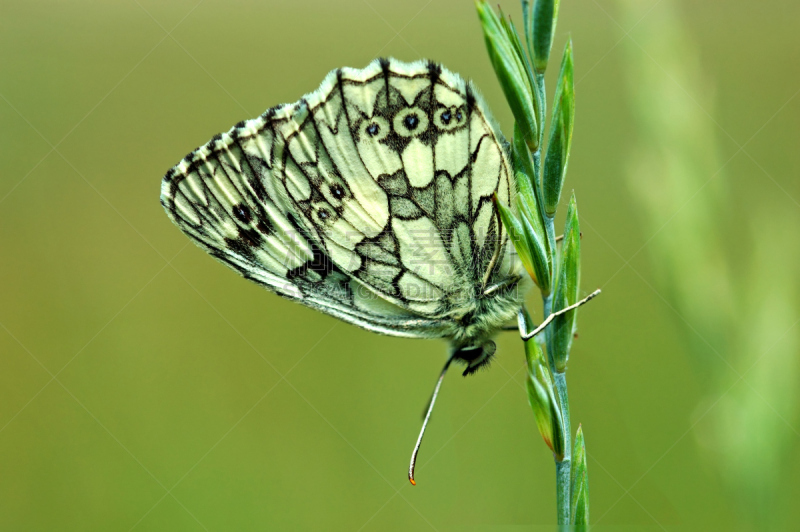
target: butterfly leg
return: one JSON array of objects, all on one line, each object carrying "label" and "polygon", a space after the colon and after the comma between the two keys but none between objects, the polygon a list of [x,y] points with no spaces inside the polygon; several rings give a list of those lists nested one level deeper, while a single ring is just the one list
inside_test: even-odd
[{"label": "butterfly leg", "polygon": [[581,306],[589,301],[601,293],[601,289],[597,289],[586,297],[574,304],[551,314],[539,325],[535,327],[532,331],[528,331],[526,326],[523,312],[520,310],[518,317],[518,327],[522,339],[526,341],[532,338],[544,330],[556,317]]}]

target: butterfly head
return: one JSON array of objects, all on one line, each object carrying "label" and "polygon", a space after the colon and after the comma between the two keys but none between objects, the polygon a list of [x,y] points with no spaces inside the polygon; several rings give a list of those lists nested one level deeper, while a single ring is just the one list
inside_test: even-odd
[{"label": "butterfly head", "polygon": [[486,342],[478,345],[471,345],[458,348],[453,352],[452,357],[454,361],[460,362],[467,365],[463,372],[463,377],[474,373],[479,369],[487,367],[494,355],[496,350],[496,343],[488,339]]}]

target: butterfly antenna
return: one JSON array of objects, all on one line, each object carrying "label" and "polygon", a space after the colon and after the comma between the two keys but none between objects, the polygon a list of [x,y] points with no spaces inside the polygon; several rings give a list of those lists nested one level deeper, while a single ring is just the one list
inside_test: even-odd
[{"label": "butterfly antenna", "polygon": [[441,386],[446,373],[454,357],[452,354],[445,364],[441,372],[429,402],[420,433],[416,442],[412,455],[409,468],[408,477],[412,485],[416,485],[414,478],[414,473],[418,454],[425,431],[430,418]]}]

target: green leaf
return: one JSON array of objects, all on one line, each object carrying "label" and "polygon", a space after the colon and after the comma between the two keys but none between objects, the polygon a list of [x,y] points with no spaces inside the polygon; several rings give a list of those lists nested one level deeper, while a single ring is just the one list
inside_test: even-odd
[{"label": "green leaf", "polygon": [[536,102],[532,77],[513,26],[501,20],[485,0],[479,0],[476,6],[483,31],[490,60],[515,119],[527,144],[532,151],[538,150],[539,140],[539,132],[537,118]]},{"label": "green leaf", "polygon": [[533,41],[533,37],[532,33],[533,31],[532,0],[521,0],[523,19],[523,27],[526,41],[529,45],[529,52],[533,59],[533,52],[530,46]]},{"label": "green leaf", "polygon": [[532,45],[531,55],[533,58],[534,66],[539,73],[544,73],[548,63],[557,21],[559,4],[559,0],[536,0],[533,10],[533,16],[528,16],[529,29],[526,23],[526,33],[530,47]]},{"label": "green leaf", "polygon": [[[577,207],[574,193],[570,200],[562,245],[554,295],[553,310],[555,312],[571,305],[578,301],[580,278],[580,232]],[[556,372],[561,373],[565,371],[577,321],[577,308],[555,318],[551,326],[552,330],[553,359]]]},{"label": "green leaf", "polygon": [[[557,461],[563,460],[565,443],[563,419],[553,380],[539,342],[534,338],[525,342],[525,350],[528,373],[526,380],[529,402],[533,411],[537,426],[545,442],[554,454]],[[527,310],[522,308],[527,330],[533,328],[534,324]]]},{"label": "green leaf", "polygon": [[567,44],[564,52],[559,79],[556,90],[548,145],[544,163],[543,184],[543,197],[544,209],[547,216],[553,217],[560,199],[561,192],[566,174],[571,145],[574,120],[574,82],[572,44],[570,39]]},{"label": "green leaf", "polygon": [[570,524],[583,528],[589,526],[589,495],[588,474],[584,436],[580,424],[577,430],[574,444],[572,473],[571,484],[571,513]]},{"label": "green leaf", "polygon": [[538,89],[543,88],[538,85],[545,83],[543,79],[538,81],[531,67],[531,63],[526,55],[525,51],[515,27],[511,20],[503,17],[501,12],[500,20],[513,47],[516,55],[520,60],[523,66],[529,85],[533,92],[532,102],[535,113],[534,117],[538,120],[538,137],[536,146],[531,146],[531,150],[535,151],[538,147],[543,137],[544,123],[544,101],[539,98],[540,92]]},{"label": "green leaf", "polygon": [[537,178],[536,171],[531,158],[531,153],[526,144],[518,123],[514,123],[514,134],[511,149],[512,161],[515,169],[524,173],[528,180],[530,189],[534,191],[536,197],[532,200],[538,204],[540,200],[540,189]]},{"label": "green leaf", "polygon": [[521,225],[524,231],[535,272],[535,281],[545,296],[549,295],[551,291],[552,266],[550,248],[539,204],[539,193],[533,165],[531,160],[529,151],[516,127],[512,147],[512,158],[513,164],[516,169],[515,175],[517,187],[517,202]]},{"label": "green leaf", "polygon": [[503,226],[508,233],[511,240],[524,267],[534,281],[538,284],[538,282],[530,248],[528,244],[528,240],[521,222],[510,210],[510,209],[497,200],[495,195],[494,201],[499,213]]},{"label": "green leaf", "polygon": [[534,270],[536,275],[534,280],[545,297],[551,293],[551,286],[550,255],[547,251],[546,246],[547,239],[543,227],[535,225],[532,220],[538,220],[538,212],[530,210],[529,206],[525,204],[522,198],[518,197],[517,199],[521,225],[523,229],[527,244],[531,257]]}]

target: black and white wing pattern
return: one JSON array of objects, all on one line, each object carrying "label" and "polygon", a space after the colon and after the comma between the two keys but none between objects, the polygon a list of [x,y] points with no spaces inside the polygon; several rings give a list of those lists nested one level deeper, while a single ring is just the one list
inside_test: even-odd
[{"label": "black and white wing pattern", "polygon": [[460,77],[431,62],[406,63],[380,59],[360,70],[344,68],[331,72],[316,91],[293,104],[274,107],[257,118],[240,123],[186,156],[163,179],[161,201],[173,222],[214,257],[276,293],[365,328],[397,336],[437,337],[453,335],[453,320],[468,312],[462,305],[489,284],[502,283],[508,269],[509,247],[491,200],[494,194],[505,204],[512,205],[511,169],[502,138],[476,91]]}]

